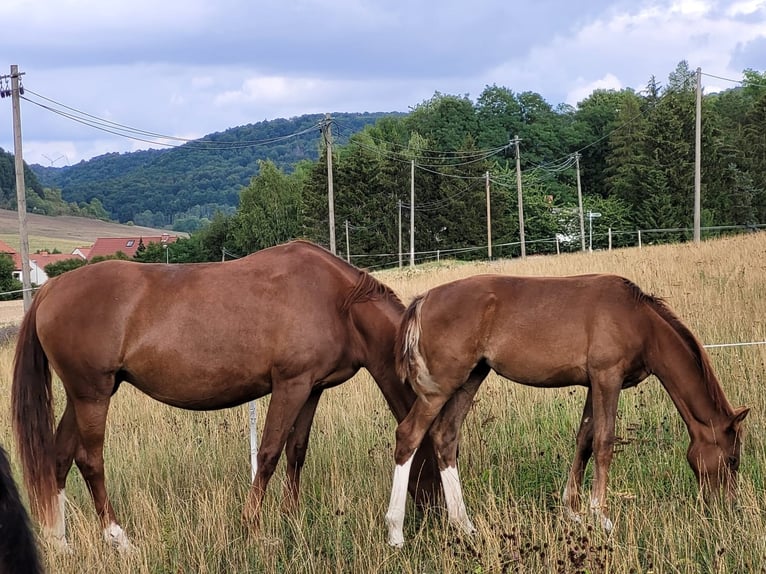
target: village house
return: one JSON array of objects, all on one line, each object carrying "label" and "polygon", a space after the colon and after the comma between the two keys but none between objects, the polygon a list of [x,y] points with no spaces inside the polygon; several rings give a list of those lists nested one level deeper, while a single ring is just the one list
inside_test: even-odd
[{"label": "village house", "polygon": [[129,258],[133,258],[142,244],[145,247],[152,243],[158,243],[164,246],[174,243],[179,237],[164,233],[159,236],[143,236],[116,238],[98,238],[90,249],[86,259],[91,260],[96,257],[103,257],[116,255],[120,251]]},{"label": "village house", "polygon": [[[90,247],[86,246],[78,247],[68,254],[52,254],[46,251],[29,254],[30,270],[30,282],[38,286],[44,284],[49,278],[44,270],[46,265],[64,260],[76,258],[87,260],[91,260],[95,257],[106,257],[113,256],[120,252],[130,258],[134,256],[141,245],[146,246],[150,243],[156,243],[167,245],[174,243],[179,237],[166,234],[158,236],[146,237],[142,236],[118,238],[97,238],[94,244]],[[4,242],[0,241],[0,254],[10,255],[14,263],[13,276],[21,282],[22,268],[21,255],[15,249]]]}]

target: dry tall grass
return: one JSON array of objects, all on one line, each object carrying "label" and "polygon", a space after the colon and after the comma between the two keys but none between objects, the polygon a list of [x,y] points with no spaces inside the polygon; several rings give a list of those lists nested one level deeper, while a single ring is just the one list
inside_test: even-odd
[{"label": "dry tall grass", "polygon": [[[766,534],[764,400],[766,345],[710,349],[712,361],[731,403],[751,405],[743,448],[738,508],[703,508],[697,500],[697,488],[685,458],[688,437],[682,421],[656,379],[622,394],[617,432],[621,439],[610,476],[609,504],[616,527],[611,537],[588,525],[577,526],[562,516],[559,499],[571,458],[585,390],[581,389],[541,390],[525,388],[491,376],[480,391],[463,430],[460,464],[467,504],[479,533],[465,540],[438,515],[417,516],[409,506],[403,551],[388,548],[383,520],[391,485],[394,421],[367,373],[325,394],[317,414],[303,481],[300,514],[288,518],[279,511],[284,470],[278,469],[266,499],[263,538],[251,541],[240,527],[240,513],[250,480],[246,408],[198,414],[166,407],[124,386],[113,400],[106,443],[107,483],[114,505],[137,549],[129,555],[119,556],[103,544],[90,499],[75,468],[69,478],[69,535],[75,552],[68,556],[45,550],[50,572],[419,572],[766,572]],[[488,272],[527,275],[558,275],[610,271],[629,277],[649,292],[663,296],[705,344],[766,340],[766,233],[702,243],[474,264],[445,263],[378,274],[407,301],[415,294],[435,285],[467,275]],[[12,348],[0,350],[0,439],[13,453],[8,412]],[[261,423],[268,399],[261,399],[258,406]]]}]

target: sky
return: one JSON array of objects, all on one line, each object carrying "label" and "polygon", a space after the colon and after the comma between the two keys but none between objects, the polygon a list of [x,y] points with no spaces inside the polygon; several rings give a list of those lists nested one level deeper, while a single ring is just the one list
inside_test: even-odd
[{"label": "sky", "polygon": [[[406,111],[438,93],[477,98],[488,85],[504,86],[515,92],[534,91],[552,105],[567,103],[575,106],[596,89],[643,89],[653,75],[662,85],[680,61],[685,60],[691,69],[702,68],[705,93],[736,87],[744,69],[766,70],[766,0],[537,0],[530,2],[515,0],[219,0],[1,0],[0,7],[0,75],[9,75],[11,65],[18,64],[26,99],[21,101],[22,149],[26,162],[62,168],[104,153],[134,151],[181,141],[155,138],[152,134],[192,139],[245,124],[312,113]],[[89,126],[44,107],[140,129],[146,133],[134,140]],[[0,148],[13,152],[11,98],[0,99]]]}]

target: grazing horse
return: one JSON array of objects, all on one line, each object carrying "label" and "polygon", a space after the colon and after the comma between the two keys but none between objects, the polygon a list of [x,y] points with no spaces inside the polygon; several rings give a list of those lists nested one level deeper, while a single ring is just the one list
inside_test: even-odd
[{"label": "grazing horse", "polygon": [[[21,326],[15,357],[12,391],[13,423],[32,509],[54,540],[66,545],[64,514],[64,485],[73,460],[81,471],[101,521],[105,539],[119,549],[130,545],[118,521],[105,489],[103,452],[105,428],[110,399],[123,381],[167,405],[194,410],[223,409],[272,393],[257,458],[258,466],[243,513],[244,520],[257,531],[264,492],[285,445],[287,458],[286,508],[297,506],[300,473],[305,457],[311,424],[322,391],[348,380],[364,366],[377,383],[397,421],[402,421],[416,397],[409,386],[401,384],[394,367],[396,331],[405,308],[393,291],[369,275],[318,246],[298,240],[225,263],[165,264],[107,261],[86,266],[51,279],[38,292]],[[421,506],[440,493],[438,466],[427,448],[423,464],[417,463],[410,489]],[[66,394],[66,405],[54,436],[51,397],[51,368],[59,375]]]},{"label": "grazing horse", "polygon": [[749,408],[733,409],[724,395],[705,352],[698,340],[662,300],[646,294],[629,280],[611,275],[588,275],[558,278],[481,275],[441,285],[416,298],[406,311],[397,338],[397,371],[409,380],[418,396],[409,414],[397,427],[393,486],[387,517],[390,545],[402,546],[406,478],[415,452],[428,432],[436,449],[450,522],[471,533],[474,528],[466,512],[456,465],[459,430],[478,388],[491,369],[506,378],[525,385],[546,388],[580,385],[588,389],[576,443],[576,450],[562,499],[569,516],[579,520],[581,483],[588,460],[593,456],[595,468],[589,508],[607,531],[613,527],[605,512],[607,477],[613,454],[615,423],[620,390],[634,386],[653,373],[661,382],[687,426],[691,441],[686,457],[706,495],[723,491],[732,498],[740,459],[740,426]]},{"label": "grazing horse", "polygon": [[43,572],[42,565],[38,553],[34,535],[31,529],[26,511],[20,499],[18,490],[13,479],[5,450],[0,446],[0,574],[37,574]]}]

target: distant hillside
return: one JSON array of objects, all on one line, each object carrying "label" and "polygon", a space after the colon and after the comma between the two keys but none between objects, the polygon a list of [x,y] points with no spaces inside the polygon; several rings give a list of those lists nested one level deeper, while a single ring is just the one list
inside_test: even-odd
[{"label": "distant hillside", "polygon": [[[169,227],[178,216],[210,217],[217,209],[232,210],[237,204],[240,190],[257,174],[259,160],[269,159],[288,172],[301,160],[317,160],[321,147],[321,136],[318,125],[325,115],[313,114],[290,119],[270,120],[229,129],[171,149],[107,154],[67,167],[47,167],[35,164],[30,167],[43,186],[60,189],[66,202],[89,202],[94,198],[99,199],[112,219],[124,223],[129,222],[154,227]],[[339,144],[345,143],[349,136],[382,117],[401,114],[374,113],[352,114],[337,113],[332,116],[335,123],[334,138]]]}]

